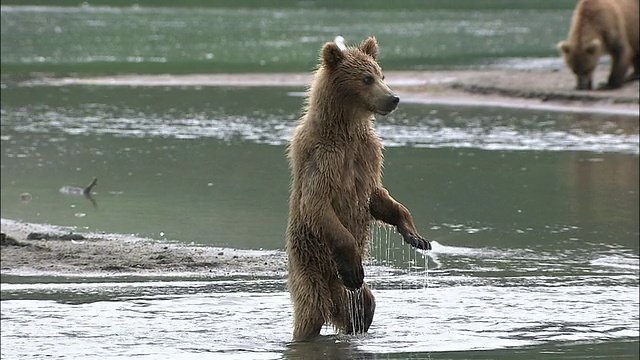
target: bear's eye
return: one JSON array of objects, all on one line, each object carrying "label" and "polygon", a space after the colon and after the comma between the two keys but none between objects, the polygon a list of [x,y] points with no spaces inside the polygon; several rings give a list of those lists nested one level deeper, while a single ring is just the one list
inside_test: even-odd
[{"label": "bear's eye", "polygon": [[374,78],[371,76],[366,76],[363,80],[364,83],[368,85],[370,85],[374,83]]}]

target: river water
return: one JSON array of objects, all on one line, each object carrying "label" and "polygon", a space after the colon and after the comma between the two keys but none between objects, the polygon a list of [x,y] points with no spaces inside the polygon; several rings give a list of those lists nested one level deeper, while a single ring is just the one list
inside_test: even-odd
[{"label": "river water", "polygon": [[[379,305],[369,335],[340,337],[327,327],[318,341],[291,345],[292,310],[284,277],[264,275],[216,277],[190,274],[163,274],[154,276],[5,274],[1,278],[2,359],[184,359],[515,359],[638,358],[639,317],[639,273],[638,116],[554,112],[537,110],[411,104],[402,101],[397,111],[375,123],[386,147],[384,182],[394,196],[411,210],[420,233],[433,240],[434,250],[423,255],[404,246],[397,233],[374,226],[372,253],[365,271]],[[386,68],[399,69],[468,67],[553,66],[560,64],[552,46],[563,34],[571,9],[476,9],[468,2],[460,9],[343,9],[330,15],[314,6],[276,9],[132,7],[2,7],[1,218],[180,243],[251,249],[283,250],[289,179],[284,147],[304,101],[299,87],[53,85],[37,81],[40,77],[99,75],[121,73],[183,73],[243,71],[305,71],[312,68],[319,46],[338,32],[357,40],[374,31],[380,40]],[[98,178],[94,204],[81,197],[66,196],[58,191],[64,185],[86,185],[94,176]],[[420,41],[425,31],[457,39],[454,46],[432,50],[441,40]],[[528,21],[535,12],[544,12],[547,23]],[[496,52],[487,50],[494,44],[516,44]],[[250,42],[257,30],[268,41]],[[19,196],[27,191],[33,198],[26,203]],[[366,28],[365,16],[379,24]],[[384,41],[397,43],[384,52]],[[256,58],[256,47],[266,55]]]}]

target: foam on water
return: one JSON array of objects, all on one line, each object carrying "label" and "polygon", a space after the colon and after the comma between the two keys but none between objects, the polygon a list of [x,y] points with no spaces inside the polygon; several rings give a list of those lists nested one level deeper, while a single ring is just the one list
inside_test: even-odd
[{"label": "foam on water", "polygon": [[[397,288],[414,289],[458,285],[484,286],[498,280],[506,286],[528,286],[545,284],[549,286],[564,286],[577,283],[598,285],[627,285],[634,284],[638,277],[638,258],[631,250],[601,245],[601,253],[594,253],[590,250],[569,248],[563,251],[548,252],[543,249],[470,247],[445,245],[438,241],[431,241],[432,250],[426,251],[406,249],[408,245],[403,242],[401,237],[386,225],[373,224],[372,229],[370,258],[366,270],[369,284],[375,289],[392,289]],[[559,225],[552,231],[567,231],[573,227]],[[405,255],[414,252],[414,257]]]},{"label": "foam on water", "polygon": [[596,266],[608,268],[616,268],[626,270],[631,270],[640,271],[640,260],[637,256],[631,257],[632,256],[609,255],[605,255],[590,261],[591,265]]},{"label": "foam on water", "polygon": [[[10,116],[3,116],[3,124],[10,125],[15,131],[40,133],[53,131],[65,133],[70,135],[103,134],[131,137],[153,137],[157,136],[190,139],[208,137],[225,140],[240,140],[273,145],[286,145],[296,123],[287,118],[272,116],[259,119],[240,116],[221,116],[211,117],[206,114],[192,114],[188,116],[157,116],[127,117],[111,113],[111,109],[93,109],[96,115],[84,116],[60,111],[56,109],[41,109],[35,112],[25,109],[13,111]],[[395,123],[387,124],[381,119],[377,124],[377,129],[386,147],[469,148],[492,150],[516,150],[612,152],[634,154],[640,154],[640,140],[637,135],[611,132],[592,133],[576,130],[559,130],[548,126],[535,129],[519,129],[515,126],[504,126],[494,125],[489,127],[481,121],[469,121],[465,126],[447,127],[434,120],[407,125]]]}]

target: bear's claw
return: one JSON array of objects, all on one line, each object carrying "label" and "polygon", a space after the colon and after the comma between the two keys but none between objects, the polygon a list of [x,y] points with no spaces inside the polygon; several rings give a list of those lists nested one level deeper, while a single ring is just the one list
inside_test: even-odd
[{"label": "bear's claw", "polygon": [[427,240],[416,234],[417,235],[413,235],[403,236],[405,242],[412,246],[412,247],[423,250],[431,250],[432,248],[431,243]]}]

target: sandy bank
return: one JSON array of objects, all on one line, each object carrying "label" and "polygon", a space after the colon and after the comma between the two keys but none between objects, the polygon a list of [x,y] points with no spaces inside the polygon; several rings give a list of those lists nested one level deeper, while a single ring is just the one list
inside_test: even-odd
[{"label": "sandy bank", "polygon": [[156,275],[178,273],[199,274],[215,276],[260,274],[277,276],[286,274],[285,255],[280,251],[241,250],[202,246],[190,246],[172,243],[165,243],[147,239],[137,239],[129,236],[109,235],[71,232],[71,228],[19,222],[2,218],[2,233],[14,240],[4,238],[0,251],[1,257],[1,274],[81,275],[117,275],[140,274]]},{"label": "sandy bank", "polygon": [[[465,106],[490,106],[537,109],[553,111],[566,111],[634,115],[639,115],[640,91],[639,81],[632,82],[620,89],[609,91],[574,91],[575,82],[574,75],[566,69],[541,69],[519,70],[508,70],[419,71],[385,71],[387,82],[399,95],[404,102],[413,102],[431,104],[443,104]],[[182,75],[127,75],[102,77],[54,78],[28,82],[28,85],[54,85],[59,86],[76,85],[121,86],[281,86],[304,87],[311,81],[311,73],[251,73],[249,74],[204,74]],[[608,76],[609,67],[604,65],[598,68],[595,77],[596,83],[603,82]]]}]

